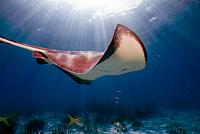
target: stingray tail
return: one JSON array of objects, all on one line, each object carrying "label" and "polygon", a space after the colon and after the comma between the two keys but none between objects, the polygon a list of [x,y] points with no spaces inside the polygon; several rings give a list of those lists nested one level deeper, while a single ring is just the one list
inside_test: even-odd
[{"label": "stingray tail", "polygon": [[1,36],[0,37],[0,43],[10,44],[8,45],[10,45],[19,47],[27,50],[32,51],[44,52],[44,50],[42,50],[42,48],[37,47],[22,43],[19,43],[8,39]]}]

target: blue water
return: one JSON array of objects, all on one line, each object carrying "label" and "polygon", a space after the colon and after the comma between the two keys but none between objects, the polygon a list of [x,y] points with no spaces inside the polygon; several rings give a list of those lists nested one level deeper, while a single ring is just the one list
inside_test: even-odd
[{"label": "blue water", "polygon": [[[116,25],[119,23],[128,27],[138,34],[145,46],[147,51],[148,60],[146,68],[142,71],[134,72],[118,76],[108,76],[97,79],[90,85],[81,85],[75,82],[68,76],[58,69],[50,65],[37,65],[30,52],[22,49],[2,44],[0,44],[0,113],[21,111],[20,112],[55,111],[61,111],[67,113],[67,109],[74,107],[82,108],[87,104],[96,100],[100,102],[107,102],[113,105],[118,105],[113,97],[120,96],[120,101],[119,105],[128,105],[131,107],[137,107],[143,105],[150,104],[157,107],[181,109],[200,109],[200,86],[199,82],[200,78],[200,14],[200,0],[165,0],[161,1],[153,0],[147,0],[142,2],[138,7],[133,9],[124,15],[117,15],[109,17],[98,17],[88,22],[84,20],[92,17],[94,11],[90,10],[83,12],[76,12],[70,9],[73,7],[67,7],[55,9],[55,4],[48,4],[49,1],[44,2],[37,0],[30,1],[24,0],[1,0],[0,5],[0,35],[16,41],[54,49],[71,50],[85,50],[102,51],[107,47],[109,43]],[[120,94],[115,93],[120,90]]]}]

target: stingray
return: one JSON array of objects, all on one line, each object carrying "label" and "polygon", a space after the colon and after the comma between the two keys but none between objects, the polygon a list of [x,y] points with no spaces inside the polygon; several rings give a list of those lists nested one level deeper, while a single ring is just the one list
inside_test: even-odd
[{"label": "stingray", "polygon": [[110,44],[104,52],[88,51],[66,51],[49,49],[30,45],[28,44],[12,41],[3,37],[0,37],[0,42],[3,43],[15,46],[31,51],[33,56],[38,64],[51,64],[55,66],[71,77],[72,79],[81,84],[89,84],[96,79],[102,76],[111,75],[117,75],[124,74],[129,72],[136,71],[144,69],[147,62],[147,56],[145,48],[142,42],[138,36],[132,31],[126,27],[120,24],[119,23],[116,27],[112,38]]}]

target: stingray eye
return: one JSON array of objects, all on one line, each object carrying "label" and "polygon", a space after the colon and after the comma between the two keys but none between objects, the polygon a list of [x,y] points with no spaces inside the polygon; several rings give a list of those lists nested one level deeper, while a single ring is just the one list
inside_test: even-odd
[{"label": "stingray eye", "polygon": [[115,34],[114,39],[115,40],[117,40],[117,36]]}]

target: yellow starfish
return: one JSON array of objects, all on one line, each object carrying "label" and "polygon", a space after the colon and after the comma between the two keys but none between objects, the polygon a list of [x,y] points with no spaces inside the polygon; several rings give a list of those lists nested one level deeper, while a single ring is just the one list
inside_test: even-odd
[{"label": "yellow starfish", "polygon": [[8,126],[10,126],[9,121],[8,121],[10,118],[10,116],[1,116],[0,118],[0,122],[2,122]]},{"label": "yellow starfish", "polygon": [[68,113],[67,117],[68,116],[70,120],[70,122],[66,125],[69,126],[73,124],[77,124],[78,126],[82,126],[83,125],[81,121],[81,118],[74,118],[70,115]]}]

